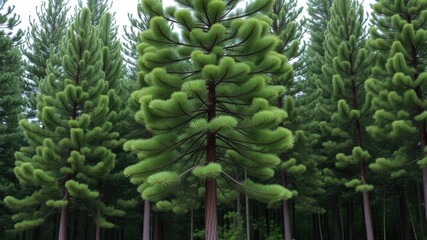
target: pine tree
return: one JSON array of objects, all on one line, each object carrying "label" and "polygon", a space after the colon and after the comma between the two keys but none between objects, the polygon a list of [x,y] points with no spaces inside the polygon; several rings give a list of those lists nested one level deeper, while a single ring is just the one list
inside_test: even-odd
[{"label": "pine tree", "polygon": [[137,8],[137,15],[128,14],[128,18],[130,23],[130,27],[124,26],[124,38],[125,40],[123,44],[123,52],[125,56],[126,68],[126,76],[128,80],[132,82],[136,82],[138,69],[137,68],[138,53],[136,50],[137,45],[140,43],[140,34],[149,28],[149,24],[151,17],[147,11],[142,4],[138,3]]},{"label": "pine tree", "polygon": [[[216,212],[217,198],[229,199],[233,195],[228,186],[232,186],[263,202],[271,203],[291,197],[290,191],[278,185],[266,185],[255,183],[248,179],[242,183],[235,181],[232,177],[236,166],[245,169],[252,177],[264,179],[272,177],[274,172],[271,168],[280,163],[278,154],[292,146],[292,136],[288,130],[277,126],[286,116],[286,112],[268,103],[275,102],[285,87],[267,84],[273,77],[290,76],[292,70],[285,57],[274,51],[278,42],[277,38],[269,34],[269,20],[263,13],[270,11],[274,1],[254,1],[241,11],[235,11],[239,1],[179,1],[180,9],[170,7],[163,12],[162,7],[152,0],[145,0],[143,6],[158,15],[150,23],[150,29],[141,34],[142,43],[137,47],[142,56],[139,63],[143,70],[138,76],[143,77],[148,86],[132,94],[133,98],[141,102],[141,110],[135,116],[137,120],[145,123],[148,130],[153,133],[153,138],[128,141],[124,149],[137,153],[140,160],[138,164],[127,168],[125,172],[139,188],[143,198],[157,202],[156,206],[160,208],[178,205],[185,199],[190,201],[198,196],[205,198],[205,225],[206,239],[217,239],[217,217]],[[171,30],[170,20],[181,26],[182,31],[180,37]]]},{"label": "pine tree", "polygon": [[371,40],[368,44],[377,52],[378,61],[373,70],[373,76],[365,85],[367,91],[374,96],[372,103],[375,112],[373,118],[375,123],[367,129],[375,139],[387,141],[391,154],[385,154],[376,160],[370,167],[373,171],[387,172],[394,181],[414,171],[417,167],[421,168],[424,190],[425,212],[427,217],[427,163],[426,144],[427,140],[425,110],[425,82],[427,75],[425,71],[426,64],[427,24],[426,20],[427,14],[427,1],[381,1],[374,4],[373,25],[371,32]]},{"label": "pine tree", "polygon": [[108,13],[112,6],[112,1],[108,0],[86,0],[86,4],[84,6],[83,1],[84,0],[78,0],[78,8],[76,9],[76,13],[79,13],[81,9],[86,8],[88,8],[91,12],[91,24],[96,26],[99,25],[101,19],[103,15],[103,14]]},{"label": "pine tree", "polygon": [[66,33],[69,23],[67,16],[68,9],[66,0],[58,0],[46,1],[46,0],[41,3],[41,8],[36,10],[37,14],[37,19],[30,20],[30,26],[29,30],[26,34],[25,41],[25,45],[22,49],[23,55],[27,58],[24,62],[24,68],[26,72],[26,80],[28,84],[26,91],[27,102],[26,109],[28,117],[31,118],[35,117],[36,113],[37,96],[39,92],[38,86],[40,81],[46,77],[47,61],[52,53],[56,53],[58,50],[59,43]]},{"label": "pine tree", "polygon": [[[0,83],[0,174],[0,195],[5,196],[13,193],[17,193],[16,186],[16,181],[13,175],[13,155],[19,148],[22,143],[22,133],[19,129],[18,121],[18,117],[22,112],[22,106],[23,102],[22,95],[22,79],[21,56],[19,51],[14,45],[13,38],[2,28],[8,28],[12,29],[16,27],[18,20],[16,16],[9,16],[12,12],[12,8],[8,9],[6,13],[3,13],[5,1],[0,1]],[[4,202],[0,199],[0,234],[0,239],[6,239],[5,231],[11,229],[10,220],[11,215],[9,210],[5,207]]]},{"label": "pine tree", "polygon": [[[371,216],[369,193],[374,187],[368,183],[365,164],[370,159],[364,128],[368,123],[370,100],[366,95],[363,86],[370,74],[370,67],[373,62],[373,56],[365,48],[366,37],[364,11],[362,5],[356,1],[348,0],[334,0],[331,10],[331,18],[328,23],[324,46],[325,50],[325,64],[322,69],[326,76],[332,76],[329,81],[333,87],[333,94],[327,103],[336,106],[336,111],[331,115],[331,120],[321,123],[322,127],[329,135],[329,141],[323,143],[329,152],[337,152],[335,166],[340,169],[345,169],[346,186],[353,188],[358,192],[362,193],[363,199],[364,220],[366,232],[366,239],[374,240]],[[336,239],[341,238],[339,231],[337,228],[334,232]],[[351,178],[356,174],[360,176],[356,178]]]},{"label": "pine tree", "polygon": [[108,82],[104,80],[104,74],[102,70],[102,44],[99,39],[97,29],[90,24],[90,11],[85,8],[68,30],[66,36],[61,43],[57,57],[62,59],[60,68],[55,68],[49,60],[47,72],[48,76],[40,82],[41,94],[38,98],[38,110],[37,115],[43,126],[24,120],[20,122],[26,138],[29,143],[29,147],[22,147],[20,151],[16,153],[16,166],[14,170],[15,174],[23,186],[29,186],[34,190],[32,194],[22,199],[18,199],[10,196],[6,197],[5,201],[8,206],[19,211],[14,216],[15,228],[21,230],[32,228],[43,224],[48,212],[60,210],[59,239],[67,239],[67,231],[68,211],[71,206],[84,205],[95,219],[96,223],[102,227],[114,226],[105,219],[104,215],[119,215],[123,213],[103,203],[99,197],[100,193],[94,190],[100,183],[112,170],[115,164],[115,156],[111,151],[117,144],[118,133],[112,131],[112,124],[109,120],[115,113],[108,108],[109,104]]}]

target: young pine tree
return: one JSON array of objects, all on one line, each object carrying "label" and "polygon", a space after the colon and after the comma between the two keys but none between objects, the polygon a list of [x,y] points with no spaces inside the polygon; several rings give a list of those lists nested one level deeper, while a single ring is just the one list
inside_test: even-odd
[{"label": "young pine tree", "polygon": [[86,5],[83,4],[83,0],[78,0],[78,7],[75,13],[79,13],[81,9],[86,8],[88,8],[91,12],[91,24],[95,26],[99,25],[103,14],[108,13],[112,6],[112,1],[108,0],[86,0]]},{"label": "young pine tree", "polygon": [[21,184],[34,191],[29,196],[19,199],[9,196],[5,198],[6,204],[18,212],[14,215],[15,228],[22,230],[42,225],[49,212],[60,210],[59,239],[63,240],[67,239],[68,212],[71,206],[84,205],[95,219],[96,223],[104,227],[112,227],[111,223],[107,222],[101,214],[105,213],[111,215],[122,213],[105,205],[99,198],[100,193],[94,190],[101,180],[109,174],[115,165],[115,156],[111,151],[117,144],[118,133],[112,131],[112,124],[109,120],[114,114],[109,108],[108,82],[104,80],[104,74],[102,70],[102,44],[99,39],[97,29],[90,24],[90,11],[85,8],[68,30],[66,36],[61,43],[57,57],[62,59],[60,68],[55,68],[49,61],[47,70],[48,76],[40,82],[41,94],[38,98],[38,110],[37,115],[43,127],[35,123],[24,120],[20,122],[29,146],[21,149],[15,156],[17,160],[14,171]]},{"label": "young pine tree", "polygon": [[[353,0],[334,0],[331,10],[331,18],[328,24],[325,40],[325,63],[323,70],[326,76],[332,76],[329,81],[333,87],[333,94],[327,103],[337,106],[329,121],[321,123],[322,127],[330,136],[329,141],[324,144],[329,152],[337,152],[335,166],[340,169],[345,169],[346,186],[353,188],[358,192],[362,193],[364,223],[366,231],[366,239],[374,240],[371,216],[369,193],[374,187],[368,183],[366,171],[366,162],[370,159],[364,128],[369,123],[368,114],[371,99],[366,96],[363,86],[370,74],[370,68],[374,58],[365,48],[366,36],[364,10],[361,4]],[[335,229],[334,234],[335,239],[341,238],[340,229]],[[351,177],[358,174],[356,178]]]},{"label": "young pine tree", "polygon": [[[9,14],[3,12],[4,2],[0,1],[0,83],[0,174],[0,196],[4,196],[17,193],[16,186],[17,182],[13,174],[13,158],[15,151],[19,150],[20,145],[23,143],[22,138],[22,133],[19,129],[18,120],[18,116],[22,113],[23,109],[22,89],[23,85],[21,62],[21,55],[19,51],[14,45],[13,39],[2,29],[7,27],[14,28],[18,22],[17,18],[9,15],[13,8],[8,9]],[[6,235],[5,231],[11,229],[11,214],[4,204],[3,199],[0,199],[0,234],[0,239],[6,239]],[[7,26],[8,21],[11,25]]]},{"label": "young pine tree", "polygon": [[27,101],[26,110],[30,119],[36,116],[37,95],[39,94],[39,82],[46,77],[47,61],[52,53],[58,52],[59,43],[65,34],[69,24],[67,17],[67,13],[69,9],[65,0],[53,0],[51,1],[42,1],[40,9],[36,9],[37,15],[37,19],[30,21],[30,26],[29,30],[26,34],[25,45],[22,49],[23,54],[26,58],[24,65],[26,80],[29,84],[26,90]]},{"label": "young pine tree", "polygon": [[[257,0],[249,4],[241,11],[236,11],[238,1],[213,0],[209,1],[179,1],[179,9],[172,7],[163,11],[162,6],[153,0],[144,0],[143,5],[159,16],[153,18],[150,23],[150,29],[142,33],[141,38],[143,43],[137,47],[142,56],[139,61],[142,71],[138,76],[143,77],[148,86],[132,93],[132,97],[140,101],[141,109],[135,116],[137,120],[146,124],[147,129],[154,135],[150,138],[127,141],[124,149],[137,153],[140,160],[137,164],[126,169],[124,173],[131,177],[131,181],[138,185],[143,198],[157,202],[158,208],[178,205],[183,201],[203,197],[205,208],[205,239],[218,239],[217,226],[217,199],[227,199],[232,197],[231,186],[263,202],[272,203],[291,197],[290,191],[278,185],[266,185],[255,183],[249,179],[242,183],[232,178],[236,168],[245,169],[252,178],[269,179],[275,174],[272,168],[280,163],[278,155],[292,146],[292,136],[289,130],[278,126],[286,117],[286,112],[274,106],[279,95],[284,91],[284,87],[270,84],[273,78],[278,79],[284,75],[290,76],[292,70],[284,56],[274,51],[279,39],[269,34],[271,20],[264,14],[270,11],[274,1]],[[170,22],[180,25],[181,31],[179,35],[172,31]]]},{"label": "young pine tree", "polygon": [[427,81],[426,65],[427,61],[427,20],[427,1],[409,1],[381,1],[374,4],[373,25],[371,31],[371,40],[369,44],[378,54],[378,61],[373,70],[373,77],[366,82],[365,86],[367,91],[374,96],[372,103],[375,112],[373,118],[375,123],[367,129],[374,139],[387,141],[387,145],[393,148],[392,154],[385,155],[378,159],[369,167],[375,171],[387,172],[394,181],[400,177],[404,177],[420,167],[423,181],[425,208],[425,213],[427,217],[427,154],[426,109],[425,92]]}]

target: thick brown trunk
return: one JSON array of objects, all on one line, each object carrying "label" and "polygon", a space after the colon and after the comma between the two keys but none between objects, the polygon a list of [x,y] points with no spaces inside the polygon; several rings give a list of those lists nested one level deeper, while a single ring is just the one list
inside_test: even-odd
[{"label": "thick brown trunk", "polygon": [[148,200],[144,200],[144,210],[143,227],[143,235],[142,240],[150,240],[150,210],[151,212],[150,205],[150,201]]},{"label": "thick brown trunk", "polygon": [[[208,178],[205,182],[205,190],[206,188],[205,197],[205,240],[218,240],[217,223],[217,211],[216,182],[216,178]],[[216,95],[215,84],[213,81],[208,84],[209,99],[208,114],[208,120],[209,122],[216,117]],[[206,155],[208,164],[216,161],[216,138],[215,133],[209,132],[207,134],[207,148]]]},{"label": "thick brown trunk", "polygon": [[332,220],[332,240],[341,240],[342,238],[341,228],[341,224],[339,208],[339,199],[337,195],[333,195],[331,199]]}]

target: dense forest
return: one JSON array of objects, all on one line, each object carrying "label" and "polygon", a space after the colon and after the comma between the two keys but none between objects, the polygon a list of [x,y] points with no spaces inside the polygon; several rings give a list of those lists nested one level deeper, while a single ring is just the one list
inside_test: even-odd
[{"label": "dense forest", "polygon": [[26,31],[21,31],[19,13],[4,0],[0,1],[0,240],[35,240],[135,239],[150,240],[218,240],[292,240],[427,239],[427,0],[377,0],[369,9],[359,0],[307,0],[303,10],[295,0],[175,0],[175,6],[164,7],[161,0],[143,0],[135,6],[136,14],[131,14],[121,37],[111,0],[79,0],[78,6],[71,6],[67,0],[42,0]]}]

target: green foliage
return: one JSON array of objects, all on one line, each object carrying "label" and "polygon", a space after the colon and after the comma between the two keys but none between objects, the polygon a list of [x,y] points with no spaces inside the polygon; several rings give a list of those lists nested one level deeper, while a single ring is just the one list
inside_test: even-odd
[{"label": "green foliage", "polygon": [[[131,181],[138,185],[143,197],[155,201],[166,198],[160,206],[167,208],[181,204],[184,209],[190,207],[180,203],[192,204],[204,195],[203,182],[208,179],[216,179],[218,190],[218,200],[228,201],[235,195],[232,187],[245,192],[257,199],[270,203],[291,197],[292,193],[279,185],[266,185],[253,183],[249,180],[242,184],[233,179],[235,166],[246,169],[248,173],[256,178],[271,178],[274,173],[273,168],[279,164],[277,155],[292,146],[292,135],[289,130],[278,126],[287,116],[286,112],[270,105],[284,91],[284,87],[272,85],[272,80],[281,79],[286,82],[292,75],[292,71],[285,57],[274,51],[279,41],[269,33],[271,21],[261,14],[271,8],[273,1],[254,1],[241,11],[236,11],[235,4],[227,4],[223,1],[196,1],[183,4],[180,9],[172,8],[162,10],[158,2],[146,0],[142,3],[153,17],[150,23],[150,28],[141,34],[141,43],[137,48],[142,57],[138,60],[139,74],[139,82],[144,82],[146,86],[132,93],[133,101],[140,103],[140,108],[134,117],[137,121],[144,124],[154,137],[128,141],[123,148],[138,155],[140,162],[126,169],[125,174],[131,177]],[[171,19],[183,30],[178,34],[171,29]],[[153,177],[168,185],[160,187],[153,184]],[[216,155],[213,161],[206,157],[213,150]]]},{"label": "green foliage", "polygon": [[[30,27],[25,37],[25,47],[22,47],[23,54],[26,58],[24,65],[26,80],[28,84],[25,88],[27,101],[26,107],[28,112],[27,114],[30,119],[36,116],[37,95],[40,95],[39,86],[40,81],[46,77],[47,61],[52,54],[58,52],[59,45],[61,40],[64,36],[69,25],[69,21],[67,18],[67,13],[69,9],[65,0],[57,0],[47,1],[45,0],[37,10],[37,17],[30,22]],[[58,66],[59,62],[54,64]]]},{"label": "green foliage", "polygon": [[[84,9],[68,30],[66,36],[61,42],[56,58],[62,59],[59,70],[51,58],[48,62],[47,77],[40,82],[41,93],[38,97],[38,110],[37,115],[42,125],[23,120],[19,123],[30,146],[24,147],[15,154],[16,160],[15,174],[22,185],[33,192],[23,199],[8,196],[5,200],[6,204],[11,208],[20,212],[15,214],[17,223],[15,227],[19,229],[34,227],[41,221],[52,208],[66,208],[73,204],[75,199],[89,207],[89,212],[98,209],[107,216],[111,215],[109,208],[100,198],[100,194],[97,190],[97,186],[108,176],[115,166],[115,156],[110,149],[114,149],[118,143],[118,133],[113,131],[113,125],[110,121],[116,113],[109,108],[110,96],[115,95],[109,88],[108,82],[104,80],[102,43],[99,37],[98,29],[90,24],[90,10]],[[19,215],[24,212],[33,212],[25,216]]]},{"label": "green foliage", "polygon": [[[0,80],[0,196],[5,196],[11,194],[19,194],[17,187],[17,182],[13,175],[13,158],[14,154],[24,142],[22,140],[22,133],[19,128],[19,115],[21,114],[23,101],[22,97],[23,87],[23,71],[21,67],[22,62],[20,52],[14,45],[14,40],[11,35],[4,31],[5,28],[13,29],[16,25],[18,21],[15,15],[11,17],[13,8],[9,8],[6,13],[3,13],[5,1],[0,1]],[[11,212],[6,208],[4,200],[0,199],[0,234],[1,239],[6,230],[11,228]]]}]

